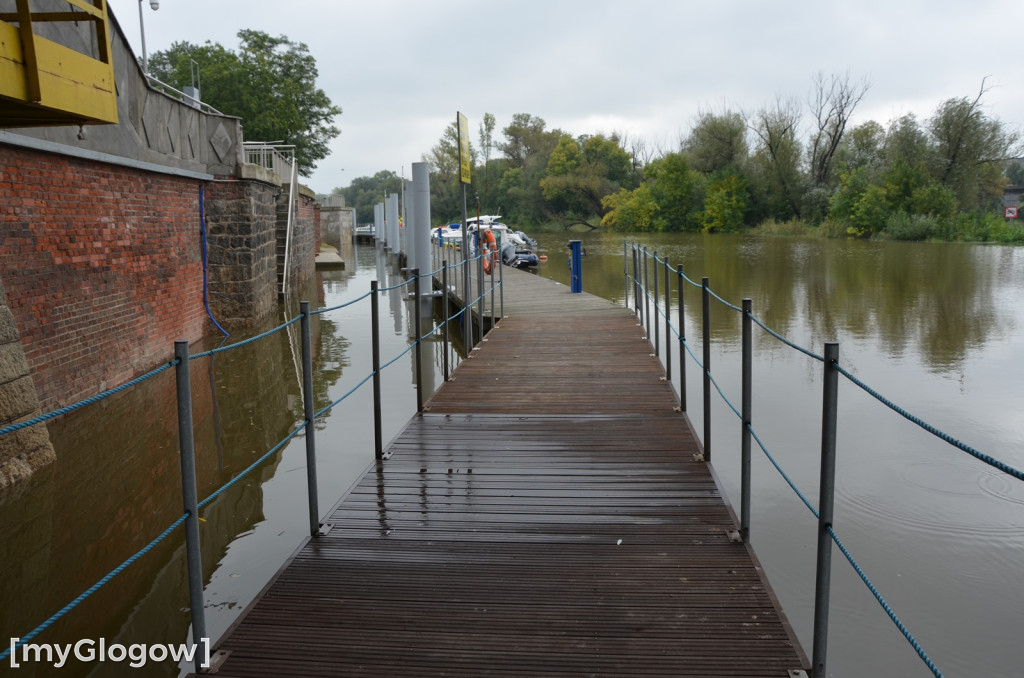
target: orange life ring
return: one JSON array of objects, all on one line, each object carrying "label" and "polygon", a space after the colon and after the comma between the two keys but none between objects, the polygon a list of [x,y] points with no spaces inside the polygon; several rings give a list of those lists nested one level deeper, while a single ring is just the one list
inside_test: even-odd
[{"label": "orange life ring", "polygon": [[484,255],[483,262],[483,270],[485,274],[491,275],[493,269],[498,265],[498,249],[496,243],[496,238],[492,229],[487,229],[480,232],[480,238],[482,243],[481,248]]}]

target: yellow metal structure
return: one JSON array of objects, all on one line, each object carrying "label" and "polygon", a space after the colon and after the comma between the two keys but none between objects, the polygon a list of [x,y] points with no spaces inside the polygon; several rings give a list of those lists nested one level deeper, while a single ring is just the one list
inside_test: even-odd
[{"label": "yellow metal structure", "polygon": [[[106,0],[63,0],[71,6],[71,11],[51,12],[32,12],[29,0],[16,0],[17,12],[0,14],[0,127],[15,127],[84,124],[117,123],[117,102]],[[84,22],[94,30],[93,54],[86,54],[37,34],[38,24],[46,22]],[[63,31],[50,31],[54,35],[64,35]]]}]

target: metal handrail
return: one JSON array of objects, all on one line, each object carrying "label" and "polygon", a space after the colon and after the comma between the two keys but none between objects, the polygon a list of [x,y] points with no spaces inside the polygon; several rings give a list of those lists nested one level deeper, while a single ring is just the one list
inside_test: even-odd
[{"label": "metal handrail", "polygon": [[147,73],[148,74],[144,74],[149,86],[171,96],[176,99],[205,113],[223,116],[223,113],[206,103],[190,95],[183,92]]}]

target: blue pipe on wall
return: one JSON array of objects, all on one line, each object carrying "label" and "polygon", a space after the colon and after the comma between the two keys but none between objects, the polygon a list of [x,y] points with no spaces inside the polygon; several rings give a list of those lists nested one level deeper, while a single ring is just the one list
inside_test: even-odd
[{"label": "blue pipe on wall", "polygon": [[209,317],[216,326],[226,337],[230,335],[218,322],[214,317],[210,308],[208,296],[208,256],[207,239],[205,215],[205,187],[200,184],[199,191],[200,223],[201,228],[202,246],[203,284],[203,297],[204,305]]}]

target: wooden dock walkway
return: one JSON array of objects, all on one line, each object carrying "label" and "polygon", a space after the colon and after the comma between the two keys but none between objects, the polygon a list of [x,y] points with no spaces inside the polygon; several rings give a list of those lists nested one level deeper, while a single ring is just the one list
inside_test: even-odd
[{"label": "wooden dock walkway", "polygon": [[227,655],[218,676],[779,676],[799,676],[808,666],[748,546],[728,540],[735,522],[707,465],[693,458],[700,448],[634,317],[625,309],[527,273],[506,270],[506,318],[480,345],[389,446],[390,459],[368,472],[326,519],[334,525],[329,534],[308,540],[218,645]]}]

